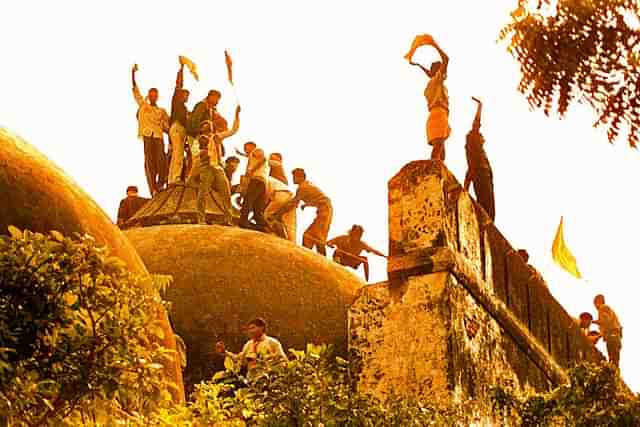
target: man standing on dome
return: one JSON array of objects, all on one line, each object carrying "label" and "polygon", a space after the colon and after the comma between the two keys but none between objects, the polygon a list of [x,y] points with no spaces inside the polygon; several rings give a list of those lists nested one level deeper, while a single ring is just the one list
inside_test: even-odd
[{"label": "man standing on dome", "polygon": [[[449,104],[448,93],[445,83],[447,77],[447,73],[449,58],[446,54],[435,41],[432,36],[425,34],[416,37],[413,42],[409,52],[405,56],[411,65],[417,66],[423,70],[430,79],[424,93],[428,104],[429,114],[426,127],[428,144],[432,146],[431,160],[445,160],[445,142],[450,135],[451,131],[448,118],[449,114]],[[413,55],[418,48],[427,45],[432,46],[440,55],[441,61],[434,62],[429,70],[417,63],[413,62]]]},{"label": "man standing on dome", "polygon": [[[296,227],[297,225],[296,210],[292,208],[283,213],[281,217],[277,217],[275,214],[279,209],[293,200],[294,196],[289,187],[279,180],[272,176],[268,177],[267,193],[268,203],[264,215],[270,229],[274,231],[281,237],[285,238],[293,243],[296,243]],[[279,233],[278,228],[283,229],[284,233]]]},{"label": "man standing on dome", "polygon": [[143,98],[137,85],[135,75],[138,69],[137,64],[133,64],[132,73],[133,95],[135,100],[139,107],[137,113],[138,125],[138,137],[143,140],[144,146],[145,168],[145,172],[150,192],[152,197],[163,188],[166,181],[167,169],[163,138],[163,132],[169,131],[169,117],[166,110],[157,105],[159,94],[158,89],[154,88],[149,89],[146,98]]},{"label": "man standing on dome", "polygon": [[169,135],[171,143],[171,161],[170,161],[168,182],[170,186],[181,180],[183,166],[184,166],[186,132],[187,126],[187,121],[189,112],[185,104],[188,100],[189,95],[189,91],[183,88],[184,72],[184,64],[181,64],[176,80],[176,85],[172,100]]},{"label": "man standing on dome", "polygon": [[[264,215],[267,203],[268,164],[264,150],[255,147],[255,143],[252,147],[247,148],[247,144],[245,144],[245,152],[249,149],[247,167],[244,179],[247,184],[246,190],[244,191],[242,208],[240,213],[239,226],[243,228],[266,232],[268,228]],[[249,219],[250,213],[253,213],[253,223]]]},{"label": "man standing on dome", "polygon": [[333,216],[333,209],[330,199],[317,187],[307,180],[305,169],[297,168],[292,171],[294,184],[299,185],[294,198],[279,209],[274,215],[278,218],[291,209],[296,209],[300,202],[306,203],[300,208],[303,209],[308,206],[317,208],[316,217],[313,222],[304,233],[302,243],[303,247],[310,249],[316,248],[319,254],[326,256],[325,246]]},{"label": "man standing on dome", "polygon": [[286,185],[288,185],[288,180],[284,169],[283,162],[282,153],[272,153],[269,157],[269,167],[270,171],[269,176],[274,178]]},{"label": "man standing on dome", "polygon": [[278,363],[286,362],[287,358],[280,342],[274,338],[266,335],[267,325],[265,321],[260,318],[256,318],[248,323],[248,334],[250,339],[243,347],[241,352],[237,354],[227,351],[223,342],[216,343],[216,351],[227,356],[240,363],[240,367],[247,367],[247,379],[251,381],[257,379],[263,372],[258,364],[258,360],[264,362],[268,368]]}]

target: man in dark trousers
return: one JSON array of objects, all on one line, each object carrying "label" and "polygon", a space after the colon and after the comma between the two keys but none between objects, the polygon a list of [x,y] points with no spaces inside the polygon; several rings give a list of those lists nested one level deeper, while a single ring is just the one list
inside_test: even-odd
[{"label": "man in dark trousers", "polygon": [[117,225],[121,226],[125,223],[132,217],[146,204],[149,199],[143,198],[138,196],[138,188],[135,186],[128,186],[127,189],[127,197],[121,200],[118,211]]},{"label": "man in dark trousers", "polygon": [[468,191],[472,181],[476,197],[478,203],[493,221],[495,220],[495,206],[493,180],[492,170],[487,156],[483,146],[485,141],[480,131],[482,105],[481,101],[476,98],[472,98],[478,105],[471,131],[467,134],[465,147],[468,166],[468,170],[465,178],[464,185],[465,190]]},{"label": "man in dark trousers", "polygon": [[164,148],[163,133],[169,132],[169,117],[166,111],[157,105],[158,97],[158,89],[154,88],[149,89],[146,98],[143,98],[137,85],[135,76],[138,68],[136,63],[132,69],[132,74],[133,96],[139,108],[137,112],[138,126],[138,136],[144,142],[145,171],[150,193],[152,197],[163,188],[166,182],[168,169],[166,155]]}]

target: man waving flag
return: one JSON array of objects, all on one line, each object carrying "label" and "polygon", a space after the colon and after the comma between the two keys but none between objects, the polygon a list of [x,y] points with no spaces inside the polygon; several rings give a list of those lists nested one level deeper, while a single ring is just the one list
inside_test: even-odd
[{"label": "man waving flag", "polygon": [[564,241],[563,224],[563,219],[562,216],[552,247],[552,256],[554,261],[562,268],[580,280],[582,277],[578,269],[576,260]]}]

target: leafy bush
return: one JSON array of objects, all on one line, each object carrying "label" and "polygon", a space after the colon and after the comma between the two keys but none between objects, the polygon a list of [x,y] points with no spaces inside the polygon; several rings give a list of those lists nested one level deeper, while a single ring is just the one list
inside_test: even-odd
[{"label": "leafy bush", "polygon": [[492,400],[495,410],[504,412],[517,425],[525,427],[539,426],[624,427],[640,426],[640,399],[628,390],[620,378],[616,369],[610,365],[581,364],[569,371],[570,382],[546,393],[520,393],[510,389],[494,388]]},{"label": "leafy bush", "polygon": [[163,332],[157,321],[157,310],[164,309],[160,298],[147,278],[137,277],[127,271],[123,262],[110,256],[107,248],[97,246],[90,236],[65,237],[54,231],[47,235],[10,228],[10,236],[0,236],[0,424],[20,426],[51,425],[76,425],[113,417],[124,419],[133,418],[146,411],[160,410],[170,399],[161,364],[173,355],[157,343]]},{"label": "leafy bush", "polygon": [[[441,410],[405,399],[392,397],[384,403],[370,395],[359,392],[354,388],[355,379],[350,364],[344,359],[331,357],[332,349],[326,346],[316,346],[309,344],[306,351],[290,351],[292,357],[287,363],[275,364],[263,361],[259,367],[265,373],[253,381],[248,383],[227,360],[228,372],[217,374],[213,381],[197,385],[194,400],[190,407],[195,420],[205,425],[226,425],[231,426],[244,425],[266,427],[323,426],[328,427],[343,426],[348,427],[363,426],[425,426],[456,425],[454,419],[460,419],[461,413],[455,410]],[[236,384],[245,384],[241,389]]]}]

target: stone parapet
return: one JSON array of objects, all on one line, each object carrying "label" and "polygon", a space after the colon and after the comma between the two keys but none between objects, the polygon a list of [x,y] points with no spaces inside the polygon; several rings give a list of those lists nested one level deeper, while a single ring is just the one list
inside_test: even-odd
[{"label": "stone parapet", "polygon": [[575,322],[552,296],[543,280],[522,260],[480,207],[472,199],[440,161],[414,161],[405,166],[389,181],[389,243],[388,282],[364,288],[350,309],[350,349],[362,357],[363,365],[360,386],[377,394],[404,393],[413,396],[451,398],[451,393],[460,398],[479,398],[488,404],[488,387],[504,382],[515,383],[524,388],[543,390],[566,380],[566,368],[579,361],[602,361],[602,356],[581,332]]}]

